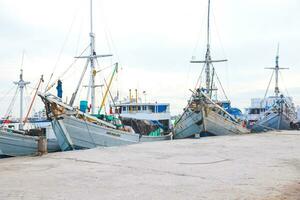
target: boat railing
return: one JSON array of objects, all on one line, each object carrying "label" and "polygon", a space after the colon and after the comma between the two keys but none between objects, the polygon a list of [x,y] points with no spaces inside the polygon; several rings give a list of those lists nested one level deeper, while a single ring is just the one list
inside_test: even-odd
[{"label": "boat railing", "polygon": [[56,104],[68,110],[72,111],[76,111],[77,114],[97,122],[98,123],[109,127],[112,128],[116,129],[116,126],[110,123],[103,120],[99,119],[98,118],[91,115],[83,112],[76,108],[70,106],[60,101],[61,99],[49,93],[45,94],[40,93],[39,96],[49,102],[52,103]]}]

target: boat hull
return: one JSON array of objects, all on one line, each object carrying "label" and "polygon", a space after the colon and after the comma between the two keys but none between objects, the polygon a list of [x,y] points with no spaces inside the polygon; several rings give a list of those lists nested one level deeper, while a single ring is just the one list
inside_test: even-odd
[{"label": "boat hull", "polygon": [[212,111],[204,115],[204,118],[203,116],[204,121],[204,125],[205,129],[204,128],[203,132],[209,134],[207,135],[218,136],[226,135],[245,134],[250,132],[245,128],[239,124],[231,122],[231,121],[216,113]]},{"label": "boat hull", "polygon": [[253,125],[252,130],[254,132],[261,132],[271,130],[291,130],[291,123],[294,122],[287,117],[287,116],[282,113],[272,113],[258,121]]},{"label": "boat hull", "polygon": [[167,134],[169,135],[156,136],[152,136],[142,135],[140,138],[140,142],[152,142],[159,141],[168,140],[172,140],[173,136],[173,134],[171,133]]},{"label": "boat hull", "polygon": [[174,138],[177,139],[192,137],[196,134],[200,134],[202,136],[220,136],[224,135],[245,134],[250,132],[245,128],[239,124],[233,122],[213,111],[209,109],[202,109],[202,111],[194,112],[190,110],[185,112],[185,113],[180,120],[176,125],[174,129],[174,134],[175,132]]},{"label": "boat hull", "polygon": [[[0,150],[1,156],[23,156],[34,155],[38,153],[38,137],[33,136],[29,136],[15,133],[12,133],[4,131],[0,131]],[[48,152],[55,152],[60,150],[59,146],[56,139],[48,139],[47,144]]]},{"label": "boat hull", "polygon": [[175,139],[179,139],[191,137],[195,135],[196,134],[201,134],[199,133],[203,132],[203,117],[202,112],[200,112],[196,113],[190,110],[187,110],[182,116],[181,118],[176,125],[174,129],[174,137]]},{"label": "boat hull", "polygon": [[172,134],[167,135],[163,136],[144,136],[137,134],[113,129],[105,127],[67,115],[63,115],[58,119],[52,119],[53,128],[59,144],[62,150],[65,151],[75,149],[88,149],[98,147],[104,147],[119,146],[124,145],[135,144],[139,142],[146,142],[157,141],[168,140],[172,138]]},{"label": "boat hull", "polygon": [[112,129],[97,125],[87,121],[81,120],[71,116],[64,115],[58,119],[54,119],[52,123],[57,125],[53,128],[56,136],[63,151],[74,149],[86,149],[93,148],[101,146],[103,147],[124,145],[133,144],[139,142],[139,134],[134,134],[124,133],[120,131]]},{"label": "boat hull", "polygon": [[[145,142],[167,140],[172,139],[172,134],[161,136],[144,136],[141,134],[137,134],[133,132],[135,131],[129,132],[122,130],[118,129],[114,124],[97,118],[86,113],[80,111],[62,102],[56,97],[52,95],[48,94],[39,94],[43,101],[44,102],[48,118],[51,122],[54,134],[55,134],[59,145],[62,151],[65,151],[79,149],[88,149],[98,147],[105,147],[126,145],[139,143],[140,142]],[[124,127],[129,131],[130,131],[130,127]]]}]

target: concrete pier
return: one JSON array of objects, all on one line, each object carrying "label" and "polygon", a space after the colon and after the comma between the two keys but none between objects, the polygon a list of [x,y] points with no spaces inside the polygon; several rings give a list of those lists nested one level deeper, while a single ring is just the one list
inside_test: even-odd
[{"label": "concrete pier", "polygon": [[39,157],[8,158],[0,160],[0,199],[68,199],[173,199],[223,199],[254,199],[265,200],[300,199],[300,131],[284,132],[234,136],[212,137],[147,143],[118,147],[102,148],[80,151],[54,153]]}]

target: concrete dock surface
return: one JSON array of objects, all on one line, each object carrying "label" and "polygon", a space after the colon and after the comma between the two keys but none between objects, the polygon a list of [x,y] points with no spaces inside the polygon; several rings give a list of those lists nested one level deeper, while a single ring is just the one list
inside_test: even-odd
[{"label": "concrete dock surface", "polygon": [[57,200],[64,199],[156,199],[241,199],[275,200],[292,199],[300,199],[300,131],[287,131],[283,132],[232,136],[209,137],[197,139],[190,139],[145,143],[134,145],[118,147],[101,148],[78,151],[53,153],[40,157],[29,157],[0,159],[0,199],[6,200],[11,199],[53,199]]}]

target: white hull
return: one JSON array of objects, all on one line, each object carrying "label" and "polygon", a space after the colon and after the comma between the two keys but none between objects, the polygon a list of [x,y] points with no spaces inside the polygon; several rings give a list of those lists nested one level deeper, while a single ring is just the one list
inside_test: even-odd
[{"label": "white hull", "polygon": [[225,135],[244,134],[249,133],[249,131],[245,128],[243,127],[239,124],[235,123],[220,115],[212,111],[205,115],[204,116],[204,125],[205,129],[202,131],[212,135],[217,136]]},{"label": "white hull", "polygon": [[239,124],[235,123],[220,115],[212,111],[208,112],[207,113],[203,115],[202,112],[196,113],[192,112],[194,111],[189,111],[189,114],[186,113],[184,117],[175,127],[175,136],[173,136],[177,139],[190,137],[196,135],[194,134],[207,135],[220,136],[224,135],[245,134],[250,132],[247,129],[243,127]]},{"label": "white hull", "polygon": [[86,149],[98,147],[105,147],[125,145],[134,144],[140,142],[155,141],[171,139],[171,134],[166,136],[150,137],[152,136],[142,136],[138,134],[132,133],[127,132],[101,126],[90,122],[75,118],[76,117],[66,115],[62,115],[58,120],[53,119],[53,129],[55,133],[59,143],[62,150],[81,149]]}]

